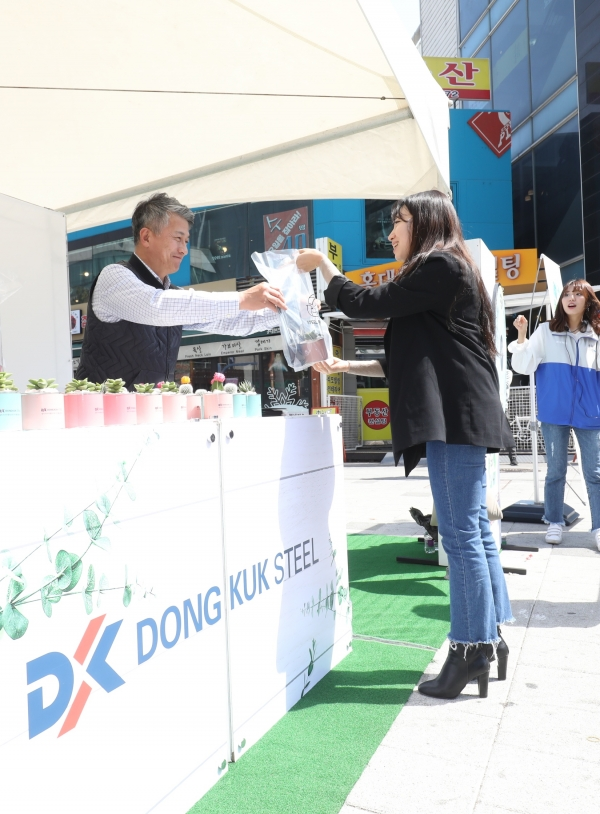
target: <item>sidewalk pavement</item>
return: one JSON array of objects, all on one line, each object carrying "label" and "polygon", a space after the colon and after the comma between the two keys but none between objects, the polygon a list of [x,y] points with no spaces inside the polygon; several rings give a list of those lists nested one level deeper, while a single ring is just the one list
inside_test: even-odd
[{"label": "sidewalk pavement", "polygon": [[[414,691],[346,800],[340,814],[430,814],[434,812],[465,814],[596,814],[600,809],[600,556],[591,533],[588,509],[567,489],[566,502],[579,511],[582,518],[564,532],[562,545],[552,547],[544,542],[545,527],[533,524],[503,523],[503,533],[509,543],[540,548],[538,553],[504,551],[501,557],[504,565],[528,569],[525,576],[510,574],[506,577],[516,623],[502,629],[510,650],[507,681],[496,681],[496,664],[492,664],[488,699],[478,699],[475,681],[454,701],[430,699]],[[421,466],[406,480],[400,467],[349,464],[345,471],[349,534],[418,535],[421,531],[411,520],[408,509],[414,505],[426,513],[432,509],[427,467]],[[503,457],[501,467],[502,506],[533,497],[532,463],[511,467]],[[424,679],[436,676],[448,652],[445,643],[428,666]],[[568,475],[576,491],[581,493],[580,481]],[[544,464],[540,468],[541,488],[545,474]]]}]

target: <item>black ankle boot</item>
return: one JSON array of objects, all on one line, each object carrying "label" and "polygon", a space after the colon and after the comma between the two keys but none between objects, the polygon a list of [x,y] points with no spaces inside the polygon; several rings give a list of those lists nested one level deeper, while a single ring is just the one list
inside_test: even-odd
[{"label": "black ankle boot", "polygon": [[486,698],[488,694],[488,685],[490,665],[486,653],[486,645],[466,646],[461,643],[450,647],[447,658],[437,678],[424,682],[418,686],[419,692],[427,696],[438,698],[451,699],[456,698],[470,681],[477,678],[478,682],[479,697]]},{"label": "black ankle boot", "polygon": [[494,656],[493,644],[487,644],[485,645],[488,661],[493,662],[497,656],[498,664],[498,681],[506,680],[507,672],[507,664],[509,652],[509,649],[501,634],[501,630],[499,626],[497,629],[500,640],[496,648],[496,656]]}]

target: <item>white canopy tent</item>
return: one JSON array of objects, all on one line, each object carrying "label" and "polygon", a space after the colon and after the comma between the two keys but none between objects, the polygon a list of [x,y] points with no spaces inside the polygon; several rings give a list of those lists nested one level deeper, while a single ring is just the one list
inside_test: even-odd
[{"label": "white canopy tent", "polygon": [[190,206],[303,198],[394,198],[428,188],[449,189],[448,133],[449,119],[446,97],[432,78],[389,0],[304,0],[300,3],[284,3],[279,0],[181,0],[173,5],[160,0],[105,0],[100,5],[78,0],[49,3],[38,0],[22,0],[5,11],[0,32],[0,102],[3,113],[0,158],[0,192],[67,213],[69,232],[130,217],[136,201],[155,190],[165,190]]}]

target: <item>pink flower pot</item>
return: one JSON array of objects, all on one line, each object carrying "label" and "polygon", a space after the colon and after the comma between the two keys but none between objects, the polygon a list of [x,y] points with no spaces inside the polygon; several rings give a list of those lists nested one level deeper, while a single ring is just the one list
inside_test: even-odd
[{"label": "pink flower pot", "polygon": [[65,416],[65,424],[66,428],[104,426],[104,411],[103,394],[99,393],[88,393],[76,392],[74,393],[65,394],[64,402]]},{"label": "pink flower pot", "polygon": [[228,418],[233,417],[233,395],[220,391],[213,391],[202,396],[203,400],[204,418]]},{"label": "pink flower pot", "polygon": [[187,421],[187,396],[173,393],[174,394],[165,394],[161,396],[163,403],[163,409],[164,423],[175,423]]},{"label": "pink flower pot", "polygon": [[202,395],[189,395],[186,397],[187,401],[187,419],[202,419]]},{"label": "pink flower pot", "polygon": [[151,393],[145,394],[135,393],[137,416],[137,424],[159,424],[163,423],[163,398],[161,394],[153,394]]},{"label": "pink flower pot", "polygon": [[104,411],[104,422],[105,426],[114,425],[133,425],[137,423],[136,402],[136,394],[132,393],[107,393],[103,395]]},{"label": "pink flower pot", "polygon": [[53,429],[65,429],[64,398],[63,394],[39,393],[30,393],[23,396],[22,401],[23,429],[28,430]]}]

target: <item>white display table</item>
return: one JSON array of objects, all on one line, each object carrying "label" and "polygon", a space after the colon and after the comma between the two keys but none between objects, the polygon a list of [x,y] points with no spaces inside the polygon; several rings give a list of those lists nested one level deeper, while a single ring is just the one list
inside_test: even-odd
[{"label": "white display table", "polygon": [[145,427],[3,433],[0,475],[3,565],[0,577],[2,692],[0,696],[0,759],[7,782],[0,792],[0,811],[47,809],[65,780],[60,805],[103,814],[115,806],[129,812],[185,812],[226,772],[228,759],[239,757],[347,653],[352,643],[343,498],[342,444],[338,416],[298,418],[238,419]]}]

